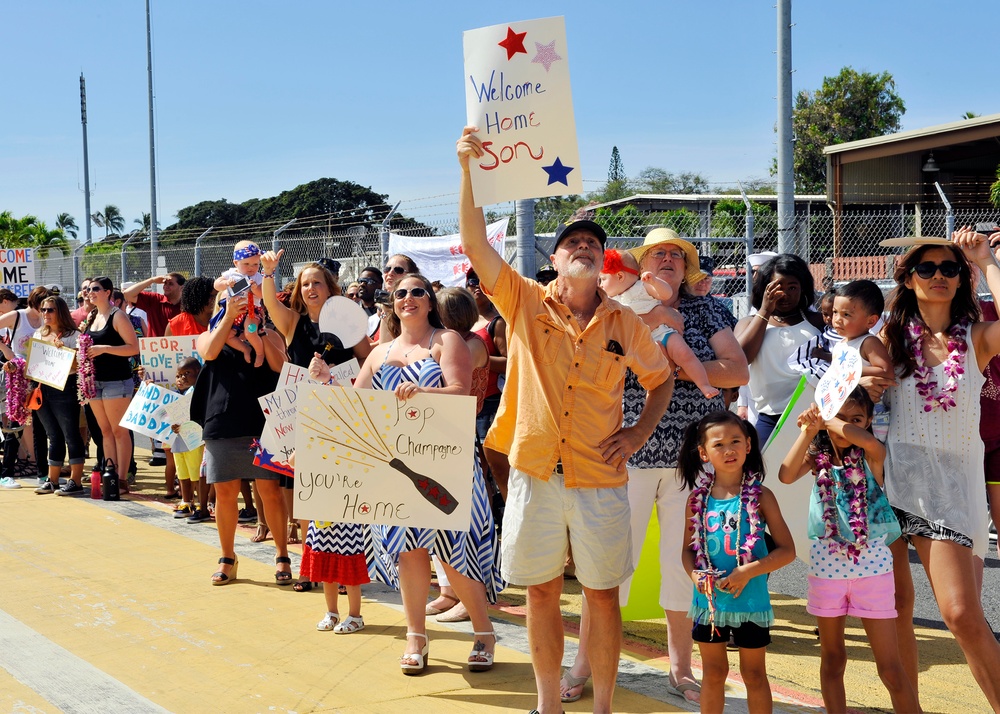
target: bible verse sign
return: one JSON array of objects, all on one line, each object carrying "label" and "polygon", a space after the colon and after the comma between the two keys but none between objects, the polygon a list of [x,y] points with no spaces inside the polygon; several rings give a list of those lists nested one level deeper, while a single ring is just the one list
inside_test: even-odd
[{"label": "bible verse sign", "polygon": [[583,191],[572,101],[564,19],[555,17],[500,25],[467,31],[463,34],[467,119],[469,125],[478,127],[486,155],[470,163],[476,206],[481,206],[518,199],[579,194]]},{"label": "bible verse sign", "polygon": [[467,531],[470,526],[474,459],[475,398],[463,396],[421,394],[402,402],[390,391],[321,386],[302,382],[298,384],[298,406],[295,433],[295,513],[298,518],[323,521],[394,525]]}]

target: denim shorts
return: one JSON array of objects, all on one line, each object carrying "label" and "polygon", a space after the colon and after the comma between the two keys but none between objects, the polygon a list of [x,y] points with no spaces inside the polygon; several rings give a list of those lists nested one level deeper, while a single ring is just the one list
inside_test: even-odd
[{"label": "denim shorts", "polygon": [[133,380],[131,378],[124,380],[96,381],[96,400],[107,400],[125,398],[131,399],[134,395],[135,391],[135,385]]}]

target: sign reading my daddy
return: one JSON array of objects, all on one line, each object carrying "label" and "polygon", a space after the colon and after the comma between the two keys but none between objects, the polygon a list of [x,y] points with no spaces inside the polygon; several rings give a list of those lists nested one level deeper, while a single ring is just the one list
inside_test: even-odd
[{"label": "sign reading my daddy", "polygon": [[298,518],[325,521],[382,524],[467,531],[470,526],[474,452],[475,398],[462,396],[420,394],[406,401],[399,401],[391,391],[329,387],[300,382],[296,425],[295,512]]},{"label": "sign reading my daddy", "polygon": [[140,339],[140,355],[141,363],[145,373],[145,378],[159,385],[174,385],[177,367],[187,358],[194,357],[203,362],[195,347],[197,335],[193,336],[180,336],[145,338]]},{"label": "sign reading my daddy", "polygon": [[44,341],[30,338],[25,370],[25,376],[29,379],[60,390],[64,388],[75,359],[76,350],[59,347]]},{"label": "sign reading my daddy", "polygon": [[467,31],[463,35],[465,64],[467,123],[478,128],[486,155],[470,163],[476,206],[482,206],[511,200],[583,193],[569,75],[564,18],[556,17],[493,26]]},{"label": "sign reading my daddy", "polygon": [[119,424],[138,434],[142,434],[161,441],[166,440],[171,431],[171,423],[169,418],[156,418],[159,408],[181,398],[180,394],[148,382],[143,382]]},{"label": "sign reading my daddy", "polygon": [[[292,477],[295,471],[289,462],[295,446],[295,428],[297,392],[294,385],[302,381],[317,384],[310,377],[307,369],[286,361],[279,376],[277,390],[257,399],[265,416],[265,425],[256,449],[253,464]],[[357,359],[352,358],[345,363],[329,367],[334,383],[350,386],[359,374],[360,368]]]}]

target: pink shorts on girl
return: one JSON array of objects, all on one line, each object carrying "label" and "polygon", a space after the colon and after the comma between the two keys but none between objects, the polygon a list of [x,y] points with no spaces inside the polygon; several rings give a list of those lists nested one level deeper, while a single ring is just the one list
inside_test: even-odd
[{"label": "pink shorts on girl", "polygon": [[878,619],[896,619],[894,580],[892,571],[878,575],[860,578],[831,579],[808,576],[808,589],[807,612],[818,617],[837,617],[849,615],[861,618]]}]

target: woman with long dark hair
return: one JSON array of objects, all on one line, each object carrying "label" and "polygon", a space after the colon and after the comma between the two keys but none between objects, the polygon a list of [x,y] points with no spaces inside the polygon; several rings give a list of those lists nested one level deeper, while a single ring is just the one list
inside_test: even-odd
[{"label": "woman with long dark hair", "polygon": [[[56,493],[60,495],[79,495],[83,493],[82,478],[86,454],[80,430],[80,408],[77,393],[76,361],[62,390],[45,384],[41,384],[42,406],[34,412],[36,416],[42,423],[49,440],[48,457],[48,481],[36,489],[36,493]],[[44,299],[39,309],[44,324],[34,334],[33,338],[59,347],[76,349],[78,333],[68,307],[60,297],[51,296]],[[60,472],[68,451],[71,472],[69,481],[60,488],[59,484]]]},{"label": "woman with long dark hair", "polygon": [[899,646],[904,667],[913,687],[917,692],[918,654],[913,626],[914,590],[909,564],[908,544],[914,547],[925,569],[943,619],[961,647],[976,680],[995,711],[1000,710],[1000,648],[983,613],[980,598],[983,563],[988,543],[983,441],[979,438],[980,392],[984,382],[983,371],[1000,349],[1000,322],[981,323],[969,261],[982,270],[995,301],[1000,297],[1000,270],[984,237],[965,227],[953,235],[953,243],[942,239],[925,239],[900,258],[893,275],[897,285],[889,299],[889,314],[881,334],[896,370],[896,380],[866,379],[873,400],[887,387],[891,411],[885,472],[886,494],[897,515],[903,536],[892,544]]},{"label": "woman with long dark hair", "polygon": [[96,395],[89,403],[99,425],[103,440],[103,452],[106,462],[110,459],[117,471],[120,488],[123,493],[128,493],[128,483],[125,477],[132,458],[131,432],[120,424],[135,392],[132,369],[129,358],[139,354],[139,343],[134,327],[126,314],[112,304],[113,283],[109,277],[97,277],[92,280],[88,287],[93,308],[81,326],[80,332],[89,335],[94,342],[89,351],[93,359]]}]

